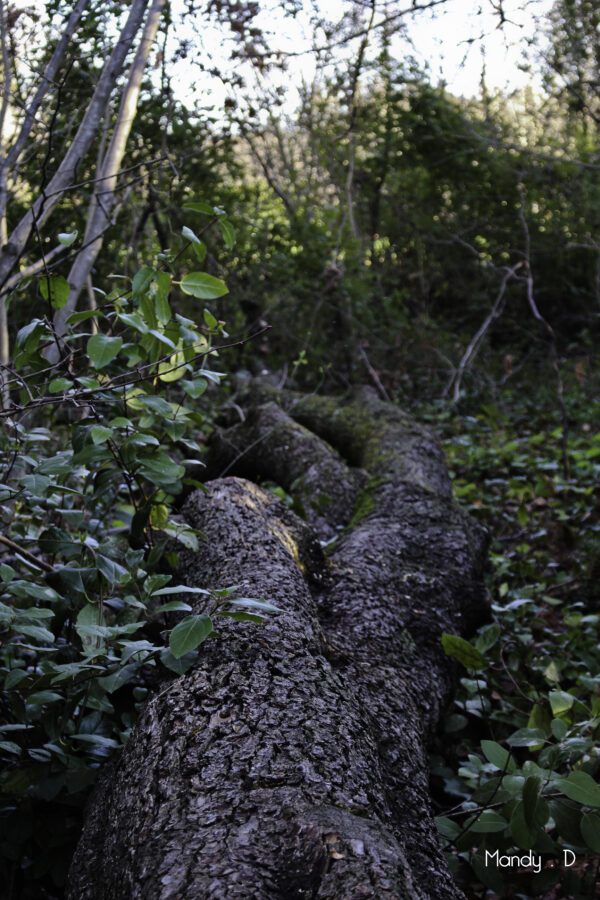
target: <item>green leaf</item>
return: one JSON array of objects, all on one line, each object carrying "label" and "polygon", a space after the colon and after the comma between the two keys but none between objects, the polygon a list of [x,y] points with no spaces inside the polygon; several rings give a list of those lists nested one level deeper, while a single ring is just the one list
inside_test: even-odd
[{"label": "green leaf", "polygon": [[59,243],[66,247],[72,246],[78,235],[78,231],[76,230],[70,233],[58,233],[58,239]]},{"label": "green leaf", "polygon": [[241,612],[231,612],[220,610],[218,610],[216,614],[224,617],[228,617],[238,621],[249,621],[258,624],[262,623],[264,621],[264,617],[249,613]]},{"label": "green leaf", "polygon": [[204,319],[205,323],[209,329],[216,329],[218,326],[218,322],[216,318],[212,314],[209,310],[205,309],[204,312]]},{"label": "green leaf", "polygon": [[538,829],[537,825],[528,825],[525,818],[523,801],[519,801],[512,814],[509,827],[511,835],[520,849],[531,849],[535,843],[537,836]]},{"label": "green leaf", "polygon": [[6,741],[0,741],[0,750],[12,753],[16,755],[21,755],[22,749],[19,745],[14,742]]},{"label": "green leaf", "polygon": [[59,594],[52,588],[43,584],[39,584],[33,581],[21,580],[11,582],[8,588],[11,594],[19,598],[32,597],[39,600],[52,603],[60,600]]},{"label": "green leaf", "polygon": [[504,831],[508,826],[508,821],[501,815],[492,809],[488,809],[483,811],[480,815],[469,827],[469,832],[480,833],[492,833]]},{"label": "green leaf", "polygon": [[112,429],[100,425],[96,425],[92,427],[91,432],[92,439],[94,444],[97,445],[104,443],[112,436]]},{"label": "green leaf", "polygon": [[516,765],[510,752],[494,741],[488,740],[481,740],[481,748],[487,760],[500,770],[505,771],[510,774],[515,772]]},{"label": "green leaf", "polygon": [[48,388],[49,393],[53,394],[63,392],[70,389],[74,387],[73,382],[69,379],[62,377],[54,379],[49,383]]},{"label": "green leaf", "polygon": [[552,710],[553,716],[557,717],[562,713],[568,711],[573,706],[575,699],[572,695],[564,691],[552,691],[548,695]]},{"label": "green leaf", "polygon": [[215,208],[211,204],[201,201],[188,201],[183,206],[183,210],[205,214],[211,216],[215,216]]},{"label": "green leaf", "polygon": [[44,705],[63,700],[63,696],[56,692],[46,690],[42,690],[31,694],[27,696],[27,705]]},{"label": "green leaf", "polygon": [[4,688],[6,691],[10,690],[18,684],[25,678],[28,676],[28,673],[22,669],[12,669],[7,674],[4,681]]},{"label": "green leaf", "polygon": [[40,335],[46,330],[42,319],[34,319],[30,322],[21,328],[17,333],[15,341],[15,349],[19,351],[23,351],[28,353],[32,352],[38,346]]},{"label": "green leaf", "polygon": [[54,635],[44,627],[35,625],[18,625],[18,632],[40,643],[53,643],[55,639]]},{"label": "green leaf", "polygon": [[200,241],[199,244],[193,244],[193,248],[194,254],[199,263],[203,264],[206,257],[207,250],[206,246],[204,242]]},{"label": "green leaf", "polygon": [[134,313],[120,313],[117,314],[119,320],[129,327],[142,334],[147,334],[149,330],[148,326],[145,322],[140,314],[136,312]]},{"label": "green leaf", "polygon": [[566,779],[558,779],[555,783],[556,787],[569,798],[585,806],[596,807],[600,807],[600,787],[589,774],[582,771],[575,771],[570,773]]},{"label": "green leaf", "polygon": [[198,551],[198,542],[195,530],[185,523],[170,523],[162,529],[166,534],[183,544],[186,548],[194,551]]},{"label": "green leaf", "polygon": [[169,642],[169,647],[172,654],[175,659],[179,659],[187,653],[197,648],[212,632],[212,622],[209,616],[203,614],[201,615],[189,616],[182,620],[171,632]]},{"label": "green leaf", "polygon": [[140,470],[144,476],[154,483],[163,484],[169,484],[183,477],[185,473],[185,468],[175,462],[167,456],[164,452],[160,451],[147,458],[140,460]]},{"label": "green leaf", "polygon": [[462,830],[458,823],[444,816],[439,816],[435,818],[435,823],[438,830],[443,836],[452,841]]},{"label": "green leaf", "polygon": [[495,622],[481,628],[477,636],[474,641],[474,644],[481,653],[484,653],[494,645],[498,639],[501,633],[501,628],[499,624]]},{"label": "green leaf", "polygon": [[582,846],[580,830],[580,824],[582,816],[581,809],[573,807],[564,802],[558,801],[550,801],[549,806],[550,813],[555,823],[561,838],[576,846]]},{"label": "green leaf", "polygon": [[67,324],[77,324],[80,322],[96,317],[104,317],[104,315],[99,309],[90,309],[77,312],[71,313],[66,320]]},{"label": "green leaf", "polygon": [[205,379],[199,378],[192,381],[187,380],[182,382],[185,393],[193,399],[198,399],[206,390],[208,383]]},{"label": "green leaf", "polygon": [[235,243],[235,232],[232,226],[228,220],[224,218],[219,218],[219,225],[221,229],[225,245],[229,250],[233,247]]},{"label": "green leaf", "polygon": [[111,585],[123,585],[128,583],[131,579],[131,573],[124,567],[112,559],[101,554],[97,554],[96,559],[96,563],[99,570]]},{"label": "green leaf", "polygon": [[188,654],[180,659],[176,659],[170,651],[165,648],[160,655],[160,659],[163,665],[168,669],[178,675],[185,674],[192,666],[196,660],[197,656],[196,651]]},{"label": "green leaf", "polygon": [[134,299],[145,293],[157,274],[155,269],[147,267],[143,267],[135,275],[132,282],[132,292]]},{"label": "green leaf", "polygon": [[131,681],[139,667],[137,663],[133,663],[122,667],[112,674],[97,679],[98,683],[109,694],[113,692]]},{"label": "green leaf", "polygon": [[66,279],[62,276],[52,276],[48,277],[43,277],[40,281],[40,291],[45,300],[50,299],[52,307],[56,310],[60,310],[66,305],[69,294],[69,285]]},{"label": "green leaf", "polygon": [[118,354],[123,344],[122,337],[110,337],[103,334],[97,334],[92,336],[88,339],[87,346],[87,355],[97,369],[103,368],[111,362]]},{"label": "green leaf", "polygon": [[120,745],[113,739],[97,734],[73,734],[70,738],[94,745],[107,750],[115,749]]},{"label": "green leaf", "polygon": [[534,747],[544,743],[545,737],[544,732],[540,729],[532,729],[522,728],[513,733],[507,740],[507,743],[512,747]]},{"label": "green leaf", "polygon": [[209,595],[210,591],[202,588],[179,585],[175,586],[164,587],[158,590],[151,592],[153,597],[171,594],[185,593],[189,593]]},{"label": "green leaf", "polygon": [[127,399],[132,409],[139,410],[145,407],[158,416],[173,416],[173,410],[169,402],[162,397],[149,394],[140,393]]},{"label": "green leaf", "polygon": [[163,325],[167,325],[171,318],[171,310],[167,296],[164,293],[160,292],[155,295],[155,311],[158,322]]},{"label": "green leaf", "polygon": [[153,528],[159,529],[165,526],[169,520],[169,508],[164,504],[153,504],[150,513],[150,522]]},{"label": "green leaf", "polygon": [[551,722],[551,731],[554,737],[559,741],[563,739],[567,733],[568,729],[568,725],[564,720],[560,719],[553,719]]},{"label": "green leaf", "polygon": [[27,609],[17,609],[16,611],[18,615],[17,619],[19,622],[24,620],[27,621],[53,618],[55,615],[54,611],[48,609],[35,607],[31,607]]},{"label": "green leaf", "polygon": [[180,611],[191,612],[193,608],[192,606],[182,601],[174,600],[156,608],[153,612],[153,614],[166,613],[164,612]]},{"label": "green leaf", "polygon": [[474,647],[471,643],[459,636],[445,633],[442,636],[442,645],[446,655],[450,656],[458,660],[465,668],[477,671],[487,668],[490,665],[481,652]]},{"label": "green leaf", "polygon": [[181,288],[183,292],[201,299],[216,299],[228,293],[228,288],[222,280],[201,272],[193,272],[185,275],[181,282]]},{"label": "green leaf", "polygon": [[284,612],[281,608],[274,605],[264,600],[252,598],[237,598],[231,599],[227,598],[226,603],[230,605],[241,606],[258,609],[267,612]]},{"label": "green leaf", "polygon": [[581,818],[580,828],[582,836],[590,849],[596,853],[600,853],[600,817],[592,813],[587,813]]},{"label": "green leaf", "polygon": [[187,366],[185,360],[184,352],[180,350],[170,356],[168,360],[159,363],[158,370],[159,379],[164,382],[169,383],[176,381],[183,377],[186,373]]}]

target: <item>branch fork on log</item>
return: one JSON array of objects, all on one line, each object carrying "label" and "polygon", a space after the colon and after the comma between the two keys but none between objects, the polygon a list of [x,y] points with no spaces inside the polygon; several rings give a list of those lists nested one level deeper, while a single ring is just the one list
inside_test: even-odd
[{"label": "branch fork on log", "polygon": [[[259,627],[227,620],[203,647],[196,666],[150,700],[115,768],[98,783],[70,873],[69,900],[244,898],[248,900],[461,898],[447,868],[432,817],[426,756],[427,743],[451,697],[456,672],[441,648],[441,632],[468,634],[488,615],[482,578],[487,543],[485,533],[454,505],[442,452],[431,433],[402,412],[364,391],[346,403],[325,397],[276,394],[216,440],[208,466],[214,474],[227,467],[233,475],[208,482],[208,491],[190,494],[183,510],[189,522],[207,535],[198,552],[180,553],[180,575],[191,586],[241,585],[246,596],[264,597],[284,610]],[[308,521],[303,521],[280,500],[247,479],[268,477],[299,496]],[[319,543],[337,535],[331,554],[326,559]]]}]

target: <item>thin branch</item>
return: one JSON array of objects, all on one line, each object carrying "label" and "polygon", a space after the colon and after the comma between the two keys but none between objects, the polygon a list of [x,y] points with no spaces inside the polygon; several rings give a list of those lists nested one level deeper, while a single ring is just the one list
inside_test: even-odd
[{"label": "thin branch", "polygon": [[7,546],[16,553],[22,556],[37,567],[41,568],[47,572],[53,572],[53,566],[35,556],[28,551],[22,548],[4,535],[0,534],[0,542]]},{"label": "thin branch", "polygon": [[[10,410],[0,410],[0,418],[12,417],[17,413],[27,412],[44,406],[69,403],[77,407],[81,406],[81,398],[87,398],[105,393],[115,389],[120,389],[147,382],[155,377],[159,365],[169,361],[175,352],[172,351],[154,362],[140,366],[133,372],[129,372],[116,375],[103,384],[96,388],[78,389],[76,395],[72,396],[67,392],[53,396],[40,396],[32,402],[21,405],[13,404]],[[214,347],[199,353],[186,363],[175,363],[169,369],[162,371],[161,376],[180,369],[185,365],[192,364],[211,354],[235,347],[242,346],[268,332],[272,326],[267,326],[247,337]],[[6,384],[13,384],[18,380],[9,367],[1,367],[12,375],[14,379]],[[202,375],[202,370],[197,374]]]},{"label": "thin branch", "polygon": [[460,396],[460,389],[462,378],[467,367],[477,354],[484,337],[494,320],[501,315],[504,305],[504,298],[506,287],[509,281],[523,264],[523,261],[510,268],[504,268],[504,274],[497,295],[490,312],[469,344],[460,361],[449,387],[454,383],[453,395],[452,399],[455,404]]},{"label": "thin branch", "polygon": [[534,317],[545,329],[549,337],[551,361],[552,367],[555,373],[558,404],[561,412],[562,428],[561,442],[563,473],[565,480],[570,480],[570,467],[568,453],[568,444],[569,422],[564,396],[564,390],[560,367],[555,333],[550,324],[539,311],[534,296],[534,282],[531,264],[531,242],[530,233],[525,213],[525,190],[523,184],[519,184],[520,199],[519,216],[523,231],[525,250],[526,282],[526,291],[528,303]]},{"label": "thin branch", "polygon": [[37,274],[41,271],[46,269],[48,263],[62,252],[67,250],[66,245],[57,245],[45,254],[44,257],[29,265],[11,277],[6,283],[4,290],[6,292],[10,291],[14,287],[22,280]]}]

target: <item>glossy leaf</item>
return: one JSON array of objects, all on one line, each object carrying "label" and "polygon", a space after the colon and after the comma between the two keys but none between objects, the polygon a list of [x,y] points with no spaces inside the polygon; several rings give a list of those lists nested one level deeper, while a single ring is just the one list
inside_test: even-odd
[{"label": "glossy leaf", "polygon": [[179,659],[186,654],[196,649],[212,632],[212,622],[209,616],[203,615],[188,616],[184,619],[172,630],[169,640],[169,646],[171,653],[175,659]]},{"label": "glossy leaf", "polygon": [[181,282],[181,288],[184,293],[195,296],[200,299],[216,299],[228,293],[228,289],[223,281],[215,277],[202,272],[192,272],[185,276]]}]

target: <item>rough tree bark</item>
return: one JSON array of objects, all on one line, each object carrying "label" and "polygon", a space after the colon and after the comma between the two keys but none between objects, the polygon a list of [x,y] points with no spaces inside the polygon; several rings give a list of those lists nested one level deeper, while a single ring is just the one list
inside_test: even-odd
[{"label": "rough tree bark", "polygon": [[[439,644],[441,631],[468,634],[488,613],[481,576],[486,551],[486,534],[454,505],[442,453],[431,433],[398,410],[363,392],[347,402],[286,394],[260,406],[219,438],[209,463],[236,474],[208,482],[208,492],[191,493],[183,509],[188,520],[208,535],[199,552],[180,554],[180,575],[192,585],[241,585],[244,595],[268,598],[284,610],[259,626],[228,620],[204,646],[194,669],[161,689],[148,704],[116,766],[98,784],[71,869],[68,896],[72,900],[151,898],[216,898],[377,900],[462,897],[447,869],[432,820],[426,757],[426,744],[451,696],[455,670]],[[268,474],[301,496],[309,524],[299,518],[281,500],[239,475]],[[325,557],[317,534],[338,536]]]}]

